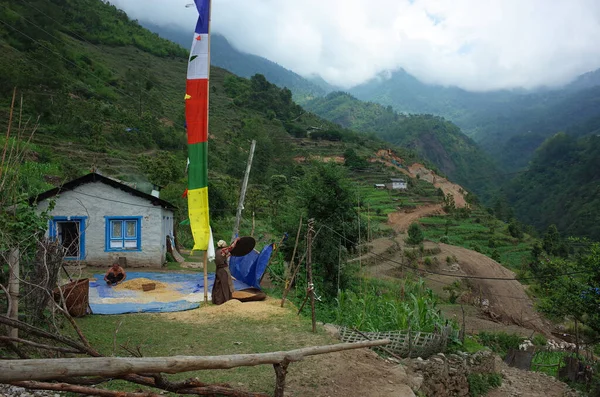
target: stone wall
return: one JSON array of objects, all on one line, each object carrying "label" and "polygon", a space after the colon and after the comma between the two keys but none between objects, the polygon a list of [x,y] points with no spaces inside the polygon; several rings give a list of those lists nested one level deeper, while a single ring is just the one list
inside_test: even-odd
[{"label": "stone wall", "polygon": [[429,397],[433,396],[438,397],[465,396],[469,396],[469,388],[467,376],[473,373],[491,373],[496,372],[495,363],[495,356],[490,351],[481,351],[471,355],[463,353],[445,355],[441,353],[435,355],[426,360],[419,358],[412,360],[409,366],[409,371],[413,379],[418,379],[413,385],[413,391],[421,393]]}]

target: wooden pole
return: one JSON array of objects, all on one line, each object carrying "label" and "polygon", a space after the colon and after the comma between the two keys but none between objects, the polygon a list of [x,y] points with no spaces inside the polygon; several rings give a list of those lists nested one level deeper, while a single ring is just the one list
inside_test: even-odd
[{"label": "wooden pole", "polygon": [[204,302],[208,304],[208,255],[208,251],[204,251],[203,264],[204,284]]},{"label": "wooden pole", "polygon": [[381,340],[308,347],[294,350],[265,353],[216,356],[184,356],[162,357],[101,357],[79,358],[37,359],[3,360],[0,364],[0,383],[6,383],[30,380],[57,380],[63,378],[85,376],[116,377],[126,374],[139,373],[165,373],[172,374],[191,371],[219,369],[227,369],[268,364],[276,364],[301,361],[304,357],[353,349],[383,346],[392,342],[388,339]]},{"label": "wooden pole", "polygon": [[312,241],[314,230],[314,219],[309,219],[308,224],[308,238],[307,245],[308,243],[307,260],[307,269],[308,285],[308,289],[307,293],[310,294],[311,311],[312,321],[312,332],[316,334],[316,321],[315,310],[314,287],[312,273]]},{"label": "wooden pole", "polygon": [[259,283],[261,283],[266,273],[268,268],[269,268],[270,264],[277,253],[280,245],[282,244],[285,238],[285,234],[280,241],[278,245],[276,245],[271,255],[263,273],[259,281]]},{"label": "wooden pole", "polygon": [[367,242],[369,242],[371,241],[371,237],[370,220],[370,204],[368,204],[367,209],[367,219],[368,223],[367,236]]},{"label": "wooden pole", "polygon": [[[9,317],[14,320],[18,320],[19,289],[19,275],[20,271],[19,256],[19,249],[15,248],[10,251],[9,256],[9,284],[8,282],[9,297],[6,297],[11,300]],[[9,338],[18,338],[19,336],[18,328],[12,327],[9,330]]]},{"label": "wooden pole", "polygon": [[284,362],[273,365],[276,375],[276,385],[274,393],[274,397],[284,397],[285,384],[286,380],[287,370],[289,364],[290,363],[284,360]]},{"label": "wooden pole", "polygon": [[240,197],[237,209],[236,218],[231,240],[233,241],[236,237],[239,232],[239,226],[244,203],[247,186],[255,149],[256,141],[252,140],[249,156],[245,173],[242,186]]},{"label": "wooden pole", "polygon": [[[297,274],[300,269],[300,267],[306,257],[307,251],[306,251],[302,258],[299,261],[296,267],[293,271],[288,284],[283,293],[283,295],[281,303],[282,308],[284,304],[287,296],[290,290],[294,280]],[[314,235],[313,240],[318,235],[321,229]]]},{"label": "wooden pole", "polygon": [[[293,268],[293,264],[299,241],[300,233],[301,233],[303,217],[302,218],[302,214],[300,217],[298,229],[294,247],[288,270],[286,276],[286,280],[289,280],[289,277]],[[283,304],[283,299],[282,302]]]}]

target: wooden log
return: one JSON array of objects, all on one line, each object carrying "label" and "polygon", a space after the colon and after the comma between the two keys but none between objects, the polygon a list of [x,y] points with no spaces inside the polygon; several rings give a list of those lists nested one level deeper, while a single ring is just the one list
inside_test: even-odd
[{"label": "wooden log", "polygon": [[131,393],[127,392],[106,390],[83,386],[69,384],[67,383],[52,383],[28,381],[22,382],[13,382],[12,385],[28,389],[39,390],[48,390],[68,392],[104,397],[163,397],[159,394],[147,392],[141,393]]},{"label": "wooden log", "polygon": [[382,340],[309,347],[295,350],[255,354],[226,355],[222,356],[188,356],[127,358],[123,357],[62,358],[56,359],[41,359],[9,360],[5,362],[0,362],[0,383],[4,383],[31,380],[54,380],[69,377],[93,376],[108,377],[115,377],[128,374],[143,373],[167,373],[171,374],[191,371],[215,369],[230,369],[235,367],[282,363],[285,359],[290,362],[300,361],[307,356],[329,353],[352,349],[365,348],[385,345],[391,343],[389,339]]}]

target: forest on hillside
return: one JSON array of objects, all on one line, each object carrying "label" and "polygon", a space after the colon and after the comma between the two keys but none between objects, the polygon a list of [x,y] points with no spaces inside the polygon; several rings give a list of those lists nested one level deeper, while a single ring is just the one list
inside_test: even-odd
[{"label": "forest on hillside", "polygon": [[564,235],[586,237],[596,241],[600,240],[600,137],[596,135],[577,138],[563,133],[559,133],[545,141],[535,153],[528,170],[518,175],[507,185],[505,192],[509,202],[514,208],[516,216],[524,222],[533,225],[542,231],[554,223]]},{"label": "forest on hillside", "polygon": [[348,94],[336,91],[324,97],[315,99],[305,105],[308,109],[325,118],[355,130],[375,132],[381,138],[391,143],[413,149],[423,157],[435,165],[439,171],[466,188],[478,194],[485,200],[490,199],[494,187],[502,181],[499,171],[483,151],[455,125],[441,117],[425,114],[414,114],[406,115],[395,112],[391,106],[386,107],[373,103],[360,101]]}]

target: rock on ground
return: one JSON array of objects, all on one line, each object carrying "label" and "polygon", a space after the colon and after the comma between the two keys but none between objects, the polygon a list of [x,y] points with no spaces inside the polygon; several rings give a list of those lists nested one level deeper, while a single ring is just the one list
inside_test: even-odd
[{"label": "rock on ground", "polygon": [[0,384],[0,397],[62,397],[59,393],[49,391],[35,390],[29,390],[19,387],[4,384]]},{"label": "rock on ground", "polygon": [[578,396],[577,392],[569,388],[565,383],[561,382],[555,378],[539,372],[526,371],[508,366],[498,359],[496,364],[502,376],[502,385],[488,393],[485,397],[574,397]]}]

